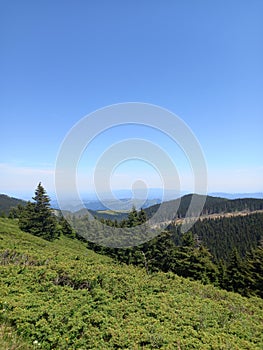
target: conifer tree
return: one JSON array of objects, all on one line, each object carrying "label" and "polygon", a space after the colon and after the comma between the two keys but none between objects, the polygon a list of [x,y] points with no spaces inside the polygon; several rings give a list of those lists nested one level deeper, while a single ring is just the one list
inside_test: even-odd
[{"label": "conifer tree", "polygon": [[247,274],[247,280],[249,281],[248,285],[250,289],[250,294],[254,294],[259,295],[262,299],[263,297],[263,246],[260,245],[255,249],[248,253],[246,258]]},{"label": "conifer tree", "polygon": [[43,238],[48,240],[52,240],[57,239],[60,234],[59,228],[57,224],[57,221],[51,210],[50,205],[50,200],[44,188],[41,183],[39,183],[35,192],[35,196],[32,198],[35,202],[28,202],[22,211],[19,220],[19,224],[20,228],[24,231]]},{"label": "conifer tree", "polygon": [[139,224],[142,224],[146,222],[147,220],[147,216],[145,210],[141,208],[140,213],[139,211],[138,216]]},{"label": "conifer tree", "polygon": [[246,275],[247,273],[245,264],[243,263],[241,258],[237,250],[238,249],[234,249],[231,254],[230,257],[229,264],[227,268],[227,290],[238,292],[241,294],[246,295],[247,286],[246,281]]},{"label": "conifer tree", "polygon": [[133,206],[132,209],[128,215],[127,223],[127,227],[134,227],[140,224],[139,221],[138,212],[136,210],[135,206]]},{"label": "conifer tree", "polygon": [[76,233],[71,226],[67,219],[66,220],[62,214],[60,214],[58,218],[58,223],[60,226],[62,234],[68,237],[72,238],[76,238]]}]

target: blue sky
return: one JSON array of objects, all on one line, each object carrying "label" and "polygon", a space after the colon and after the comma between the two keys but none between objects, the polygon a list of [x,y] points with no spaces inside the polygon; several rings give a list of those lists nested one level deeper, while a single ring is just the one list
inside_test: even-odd
[{"label": "blue sky", "polygon": [[[42,181],[49,193],[54,193],[54,169],[59,148],[66,134],[84,116],[107,105],[132,101],[150,103],[166,108],[182,118],[192,130],[202,147],[208,170],[208,191],[255,192],[263,191],[262,127],[263,105],[263,44],[262,1],[211,1],[207,0],[165,1],[80,1],[49,1],[1,1],[0,10],[1,53],[0,58],[0,105],[1,127],[0,192],[16,196],[30,196],[38,182]],[[101,152],[112,143],[131,137],[144,137],[157,143],[172,156],[183,179],[189,179],[188,168],[182,154],[178,155],[176,146],[159,133],[134,127],[107,131],[93,142],[83,155],[80,165],[80,177],[84,176],[89,188],[92,184],[92,171]],[[149,186],[159,186],[158,174],[145,163],[131,161],[117,168],[118,180],[113,180],[113,188],[125,187],[138,178],[151,178]],[[191,190],[191,180],[185,180],[182,190]]]}]

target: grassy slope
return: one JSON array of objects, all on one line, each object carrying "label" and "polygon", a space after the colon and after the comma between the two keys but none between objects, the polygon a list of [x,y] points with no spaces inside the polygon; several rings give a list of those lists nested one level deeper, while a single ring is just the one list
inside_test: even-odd
[{"label": "grassy slope", "polygon": [[98,255],[86,249],[83,243],[64,238],[51,243],[22,232],[18,228],[16,222],[6,219],[0,219],[0,251],[1,273],[0,298],[0,320],[3,328],[0,349],[151,349],[256,349],[263,349],[263,301],[257,298],[247,299],[236,294],[218,290],[211,286],[205,286],[171,274],[158,273],[148,276],[143,269],[117,264],[107,257]]}]

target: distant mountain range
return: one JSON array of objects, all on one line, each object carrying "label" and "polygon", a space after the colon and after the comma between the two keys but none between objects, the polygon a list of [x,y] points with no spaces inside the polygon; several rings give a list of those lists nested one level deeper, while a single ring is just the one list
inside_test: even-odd
[{"label": "distant mountain range", "polygon": [[[148,219],[151,219],[151,224],[155,225],[157,224],[162,226],[170,223],[175,220],[182,219],[186,217],[200,217],[198,216],[207,217],[213,216],[217,214],[223,217],[226,213],[232,215],[240,215],[245,213],[249,213],[257,211],[263,211],[263,199],[253,198],[243,198],[231,199],[193,194],[187,194],[175,200],[160,203],[144,208]],[[120,210],[113,211],[104,209],[96,211],[89,209],[89,213],[94,217],[120,221],[128,217],[128,211]],[[88,214],[85,209],[82,209],[73,213],[77,217],[81,217]]]},{"label": "distant mountain range", "polygon": [[[153,206],[158,205],[162,202],[170,203],[180,198],[189,198],[187,194],[181,192],[181,195],[177,192],[170,190],[166,190],[162,196],[162,189],[153,189],[148,189],[148,195],[146,200],[140,195],[143,191],[134,193],[139,196],[131,200],[132,191],[126,190],[115,191],[114,195],[118,199],[107,199],[107,194],[102,195],[103,200],[99,200],[98,198],[88,198],[83,197],[83,202],[86,208],[95,211],[103,211],[107,210],[118,211],[130,211],[133,205],[138,209],[142,208],[145,209]],[[209,197],[213,197],[232,200],[249,198],[256,199],[263,199],[263,192],[251,193],[234,193],[215,192],[209,193]],[[24,205],[26,201],[17,198],[11,197],[5,194],[0,194],[0,213],[8,214],[11,207],[15,207],[19,204]],[[66,199],[62,204],[62,209],[73,212],[77,212],[83,208],[83,203],[79,200]],[[57,200],[51,200],[51,207],[55,209],[60,209]],[[173,205],[177,205],[176,201]],[[172,204],[168,204],[169,207]]]},{"label": "distant mountain range", "polygon": [[247,193],[234,193],[216,192],[212,192],[208,195],[215,197],[220,197],[230,199],[247,198],[263,199],[263,192]]},{"label": "distant mountain range", "polygon": [[[101,196],[102,200],[96,199],[83,199],[83,203],[79,200],[74,200],[70,199],[62,201],[62,209],[67,210],[73,212],[77,212],[83,208],[83,204],[88,209],[95,211],[113,210],[114,211],[127,211],[131,210],[134,205],[136,209],[144,208],[144,209],[154,205],[159,204],[163,202],[167,202],[181,198],[188,194],[184,193],[178,194],[177,192],[168,189],[162,197],[161,193],[161,189],[149,189],[146,201],[138,192],[138,197],[132,198],[131,194],[128,190],[116,191],[115,194],[116,199],[107,199],[107,195],[105,194]],[[214,193],[209,193],[209,196],[230,199],[248,198],[263,199],[263,193],[227,193],[216,192]],[[54,200],[51,202],[52,208],[59,209],[58,201]]]},{"label": "distant mountain range", "polygon": [[[97,200],[83,200],[83,204],[79,200],[73,201],[75,200],[63,201],[61,204],[61,208],[68,211],[75,212],[79,211],[79,210],[83,209],[83,205],[89,210],[98,211],[110,210],[115,211],[127,211],[131,210],[134,205],[136,209],[144,208],[143,209],[153,205],[161,203],[161,200],[157,198],[155,199],[147,199],[146,201],[139,199],[134,199],[124,198],[117,200],[105,200],[101,201]],[[57,201],[52,201],[51,204],[54,209],[59,209],[60,207]]]}]

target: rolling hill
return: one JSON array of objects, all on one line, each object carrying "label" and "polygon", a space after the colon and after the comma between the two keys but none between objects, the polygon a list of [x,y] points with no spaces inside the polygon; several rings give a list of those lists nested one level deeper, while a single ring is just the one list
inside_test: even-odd
[{"label": "rolling hill", "polygon": [[220,214],[225,213],[229,213],[245,211],[250,212],[252,211],[263,210],[263,199],[248,198],[236,199],[228,199],[219,197],[205,196],[200,195],[196,194],[188,194],[178,199],[170,201],[155,205],[145,209],[148,218],[152,217],[156,212],[160,211],[160,214],[158,214],[158,220],[166,221],[170,221],[179,218],[184,218],[187,214],[188,209],[191,202],[194,197],[195,203],[192,209],[190,215],[194,217],[199,214],[200,203],[205,203],[200,215],[209,215],[217,213]]},{"label": "rolling hill", "polygon": [[64,237],[51,243],[42,239],[20,231],[15,220],[0,219],[0,257],[1,267],[0,310],[1,333],[0,344],[1,349],[103,349],[177,349],[181,350],[192,349],[242,349],[259,350],[263,348],[263,300],[258,298],[245,298],[237,294],[219,290],[210,285],[205,286],[173,274],[160,272],[149,274],[142,268],[120,264],[105,256],[99,255],[87,249],[84,243]]}]

